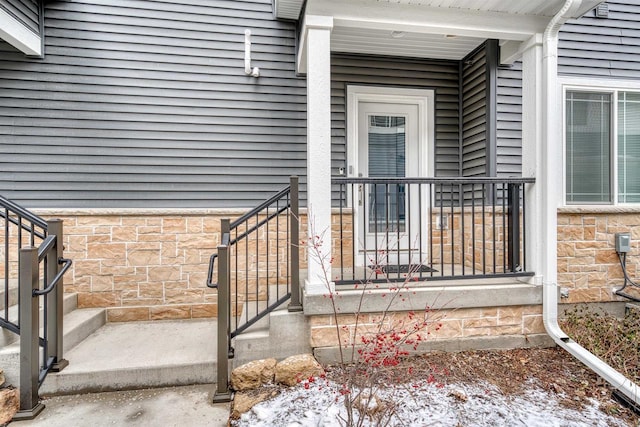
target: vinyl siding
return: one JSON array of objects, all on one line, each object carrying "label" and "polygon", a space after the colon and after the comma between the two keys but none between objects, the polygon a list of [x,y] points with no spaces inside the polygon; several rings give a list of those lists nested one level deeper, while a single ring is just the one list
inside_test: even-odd
[{"label": "vinyl siding", "polygon": [[485,50],[485,45],[463,60],[462,87],[462,104],[463,108],[462,133],[462,176],[487,176],[487,132],[488,128],[487,119],[487,78],[486,70],[487,64]]},{"label": "vinyl siding", "polygon": [[497,101],[496,159],[497,169],[497,176],[504,177],[521,176],[522,152],[521,144],[522,138],[522,97],[521,62],[517,62],[510,67],[499,67],[497,72],[498,76]]},{"label": "vinyl siding", "polygon": [[348,84],[360,85],[404,87],[430,89],[435,89],[435,148],[434,159],[436,176],[459,176],[459,116],[458,112],[459,94],[459,74],[457,61],[432,61],[397,58],[375,57],[337,54],[332,56],[332,91],[331,95],[332,111],[332,175],[337,176],[339,167],[347,167],[346,160],[346,89]]},{"label": "vinyl siding", "polygon": [[[295,24],[273,20],[271,0],[191,0],[178,3],[146,0],[83,0],[47,3],[45,60],[27,59],[6,44],[0,44],[0,193],[31,207],[157,207],[251,207],[286,185],[291,174],[306,175],[306,81],[295,74]],[[244,75],[244,30],[252,29],[252,65],[260,67],[261,76],[257,79]]]},{"label": "vinyl siding", "polygon": [[592,10],[580,19],[570,21],[563,26],[560,35],[558,66],[560,75],[572,75],[606,77],[630,79],[638,79],[640,67],[640,13],[640,1],[607,1],[609,8],[609,18],[597,18]]},{"label": "vinyl siding", "polygon": [[[600,79],[638,79],[640,75],[640,1],[607,1],[609,12],[609,18],[596,18],[594,12],[590,11],[580,19],[568,21],[561,29],[559,44],[558,75],[571,76],[592,77]],[[512,176],[521,174],[521,149],[522,127],[521,121],[522,103],[521,63],[517,62],[512,67],[501,67],[498,72],[498,111],[497,152],[498,174],[502,176]]]},{"label": "vinyl siding", "polygon": [[36,34],[40,34],[39,13],[39,7],[36,0],[0,0],[0,9],[3,9]]}]

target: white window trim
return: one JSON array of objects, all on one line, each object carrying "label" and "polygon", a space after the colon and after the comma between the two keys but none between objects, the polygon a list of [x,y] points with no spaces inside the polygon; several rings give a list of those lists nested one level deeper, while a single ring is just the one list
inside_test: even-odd
[{"label": "white window trim", "polygon": [[[618,95],[620,91],[628,91],[640,93],[640,81],[634,80],[610,80],[593,78],[575,77],[559,77],[558,82],[562,92],[560,110],[562,113],[562,120],[561,131],[563,147],[562,152],[563,177],[562,190],[562,202],[561,206],[568,208],[579,208],[584,207],[588,209],[599,206],[637,207],[640,203],[620,203],[618,199],[618,130]],[[589,204],[571,203],[567,203],[567,193],[566,188],[567,184],[566,155],[566,95],[568,91],[576,91],[608,93],[612,95],[611,125],[610,129],[612,153],[611,169],[612,179],[612,201],[609,203],[595,203]]]}]

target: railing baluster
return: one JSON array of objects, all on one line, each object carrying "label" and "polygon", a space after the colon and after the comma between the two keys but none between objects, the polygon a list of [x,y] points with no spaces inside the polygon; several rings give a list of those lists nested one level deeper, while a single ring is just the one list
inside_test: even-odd
[{"label": "railing baluster", "polygon": [[[419,264],[427,263],[437,268],[427,274],[417,268],[416,277],[428,280],[436,280],[480,277],[531,276],[525,267],[525,230],[510,231],[508,224],[510,217],[520,225],[524,220],[523,206],[516,214],[509,214],[508,195],[510,191],[522,191],[523,195],[512,195],[524,204],[524,186],[535,181],[530,178],[493,178],[489,177],[455,178],[343,178],[334,178],[332,183],[339,186],[339,217],[341,247],[335,249],[341,272],[336,278],[337,284],[359,283],[369,272],[371,282],[404,281],[404,259],[408,257],[408,266],[415,266],[416,251],[420,254]],[[351,225],[361,232],[352,236],[352,260],[345,259],[344,241],[348,225],[343,215],[352,214]],[[510,269],[508,263],[510,250],[517,258],[516,269]],[[436,219],[447,220],[448,227],[435,227]],[[428,185],[429,198],[423,203],[423,185]],[[350,276],[342,272],[349,267],[354,273]],[[421,216],[417,219],[413,216],[417,212]],[[352,203],[352,210],[348,212],[349,203]],[[515,185],[516,190],[508,190]],[[390,264],[394,269],[386,269]]]},{"label": "railing baluster", "polygon": [[472,209],[471,213],[472,233],[472,274],[475,275],[476,273],[476,235],[475,231],[476,229],[475,206],[475,185],[473,182],[471,185],[471,197]]},{"label": "railing baluster", "polygon": [[458,196],[460,213],[461,229],[461,273],[464,277],[465,273],[465,266],[466,262],[465,255],[465,213],[464,189],[462,182],[458,186]]},{"label": "railing baluster", "polygon": [[497,194],[496,184],[491,184],[491,197],[493,201],[491,204],[492,208],[492,241],[493,239],[492,246],[492,254],[493,268],[492,273],[496,273],[497,263],[496,265],[497,259],[496,261],[497,254],[496,247],[497,243],[496,236],[496,204],[495,202]]},{"label": "railing baluster", "polygon": [[454,187],[450,186],[450,202],[451,220],[451,224],[449,228],[451,235],[451,275],[454,276],[455,274],[455,227],[454,228],[455,220],[454,201],[453,188]]}]

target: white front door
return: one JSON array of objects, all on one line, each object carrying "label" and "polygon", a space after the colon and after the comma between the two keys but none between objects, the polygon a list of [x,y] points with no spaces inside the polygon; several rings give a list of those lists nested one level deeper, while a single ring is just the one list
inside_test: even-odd
[{"label": "white front door", "polygon": [[[349,171],[351,176],[373,178],[411,178],[428,176],[430,146],[429,105],[433,105],[432,98],[419,97],[415,98],[403,96],[394,92],[404,90],[391,88],[362,88],[361,96],[354,96],[350,91],[350,117],[355,126],[350,127],[349,154],[350,164]],[[426,245],[418,244],[428,228],[420,226],[420,222],[426,220],[426,212],[420,212],[421,208],[426,208],[429,203],[428,186],[408,185],[404,183],[370,183],[357,186],[357,200],[353,200],[355,241],[357,257],[356,266],[419,265],[426,257]],[[420,96],[426,92],[432,96],[432,91],[421,91]]]}]

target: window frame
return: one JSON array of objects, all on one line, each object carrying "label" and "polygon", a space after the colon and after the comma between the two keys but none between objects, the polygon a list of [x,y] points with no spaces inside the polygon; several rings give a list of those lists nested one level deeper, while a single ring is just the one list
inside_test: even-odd
[{"label": "window frame", "polygon": [[[607,81],[594,79],[576,78],[559,78],[562,92],[561,100],[562,122],[561,126],[563,179],[562,188],[562,205],[570,207],[583,206],[640,206],[640,202],[627,202],[623,203],[619,201],[618,138],[618,105],[620,92],[635,92],[640,94],[640,81]],[[610,167],[610,182],[611,202],[573,202],[567,201],[567,118],[567,92],[605,93],[611,95],[611,103],[609,135],[611,152]]]}]

